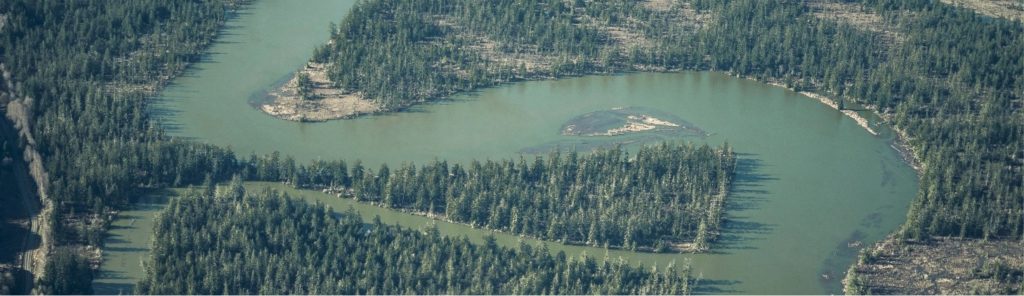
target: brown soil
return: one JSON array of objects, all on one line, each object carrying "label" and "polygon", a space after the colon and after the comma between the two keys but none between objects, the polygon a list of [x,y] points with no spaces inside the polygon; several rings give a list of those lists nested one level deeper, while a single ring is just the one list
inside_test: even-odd
[{"label": "brown soil", "polygon": [[902,34],[886,23],[882,17],[877,14],[864,9],[861,4],[853,3],[830,2],[826,0],[809,2],[808,4],[813,15],[818,18],[830,20],[851,25],[857,28],[880,34],[884,40],[890,43],[901,43],[905,38]]},{"label": "brown soil", "polygon": [[1019,21],[1024,21],[1024,1],[1016,0],[941,0],[941,2],[952,5],[974,10],[979,13],[990,16]]},{"label": "brown soil", "polygon": [[[1019,240],[990,240],[986,241],[974,239],[939,238],[927,243],[901,241],[891,238],[879,243],[867,251],[867,259],[854,266],[844,282],[851,281],[854,277],[873,294],[1011,294],[1020,293],[1021,281],[1021,272],[1024,268],[1024,247]],[[1002,277],[993,273],[995,265],[1000,265],[1004,273]],[[1011,274],[1008,278],[1005,274]]]},{"label": "brown soil", "polygon": [[[325,121],[335,119],[348,118],[360,115],[378,112],[381,108],[373,101],[364,99],[357,93],[349,93],[337,88],[333,87],[326,74],[327,64],[309,63],[290,80],[278,89],[269,93],[270,100],[260,105],[260,110],[278,118],[295,121]],[[308,75],[312,85],[311,89],[307,98],[300,97],[298,89],[298,75]]]}]

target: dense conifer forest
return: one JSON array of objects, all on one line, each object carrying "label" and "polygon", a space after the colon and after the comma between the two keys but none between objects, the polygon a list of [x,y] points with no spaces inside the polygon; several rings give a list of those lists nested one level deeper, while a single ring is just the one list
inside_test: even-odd
[{"label": "dense conifer forest", "polygon": [[[1024,23],[985,16],[933,1],[870,0],[857,3],[840,2],[843,11],[824,11],[812,1],[702,0],[666,7],[650,7],[641,1],[467,0],[380,0],[362,2],[332,30],[331,42],[315,51],[312,60],[331,64],[330,76],[340,88],[359,93],[393,110],[471,89],[517,80],[626,71],[716,70],[783,84],[798,90],[817,92],[874,109],[903,133],[921,165],[921,187],[899,236],[923,241],[935,236],[1020,240],[1024,235],[1024,100],[1024,50]],[[145,99],[201,55],[240,1],[52,1],[0,0],[0,61],[5,71],[0,98],[8,117],[22,132],[19,148],[36,157],[31,165],[44,202],[52,208],[45,212],[48,261],[37,283],[43,293],[89,293],[89,266],[97,259],[82,246],[100,246],[112,212],[131,204],[131,198],[150,189],[228,180],[233,174],[264,180],[306,182],[294,160],[274,154],[264,158],[283,161],[277,174],[261,175],[255,167],[261,157],[239,160],[230,150],[167,137],[147,109]],[[471,201],[491,200],[483,214],[457,209],[443,214],[453,220],[542,237],[602,245],[657,246],[657,239],[633,241],[613,230],[586,231],[586,238],[541,230],[549,221],[503,222],[519,204],[502,209],[496,192]],[[420,212],[439,212],[419,200],[443,201],[440,193],[398,186],[405,177],[417,178],[442,164],[419,167],[408,165],[379,176],[396,176],[393,184],[348,184],[385,205]],[[375,225],[415,245],[447,244],[512,258],[529,251],[470,246],[455,240]],[[845,11],[876,15],[879,23],[858,24],[827,16]],[[714,198],[716,180],[694,180],[691,198]],[[631,290],[605,290],[572,284],[569,292],[620,291],[672,291],[667,284],[644,290],[636,282]],[[669,238],[699,241],[692,231],[693,221],[685,221]],[[246,204],[250,197],[217,206],[212,197],[188,199],[215,208]],[[321,221],[338,229],[361,223],[344,218]],[[654,194],[659,182],[637,190]],[[522,171],[539,166],[505,163]],[[685,288],[684,281],[666,279],[662,282]],[[630,269],[639,279],[656,276]],[[475,292],[474,283],[459,287],[464,292]],[[202,292],[225,292],[220,284]],[[147,291],[168,291],[149,283]],[[498,170],[499,162],[479,171]],[[275,203],[304,207],[289,200]],[[543,170],[568,176],[575,172]],[[324,210],[308,206],[307,213]],[[385,252],[366,246],[366,252]]]},{"label": "dense conifer forest", "polygon": [[[1024,233],[1024,186],[1021,172],[1024,162],[1024,116],[1023,112],[1024,25],[1020,22],[983,16],[969,10],[930,1],[871,0],[857,3],[822,1],[697,1],[656,8],[640,1],[505,0],[481,2],[464,0],[383,0],[362,2],[332,30],[332,41],[315,51],[312,61],[329,63],[330,75],[339,88],[359,93],[393,110],[460,91],[516,80],[636,70],[709,69],[780,83],[797,90],[816,92],[876,110],[893,126],[906,134],[906,140],[921,163],[922,185],[901,233],[904,238],[927,239],[931,235],[1020,239]],[[878,19],[877,23],[844,21],[843,13],[861,13]],[[622,42],[622,33],[636,42]]]},{"label": "dense conifer forest", "polygon": [[[4,102],[8,115],[24,134],[19,148],[38,152],[39,162],[34,163],[42,200],[50,203],[52,209],[46,212],[48,246],[43,246],[48,259],[37,281],[38,291],[49,293],[89,293],[93,267],[99,260],[94,253],[82,251],[84,246],[100,247],[112,212],[130,205],[132,197],[156,188],[223,181],[252,167],[226,149],[167,137],[146,108],[146,98],[153,95],[163,84],[199,58],[200,52],[212,41],[221,25],[243,1],[137,1],[130,3],[98,1],[4,1],[0,7],[5,22],[0,38],[6,80],[14,81],[13,87],[4,86]],[[258,159],[280,159],[282,175],[251,175],[254,180],[288,181],[302,167],[288,157],[280,158],[276,153]],[[711,235],[718,222],[701,217],[696,221],[685,221],[670,240],[695,240],[695,227],[705,224]],[[602,228],[599,237],[591,239],[592,244],[615,244],[626,236]],[[652,241],[668,242],[659,236],[645,237],[641,231],[630,247],[653,245]],[[510,213],[511,205],[505,205],[502,215]],[[704,189],[718,191],[717,185],[708,185]],[[702,198],[722,198],[721,194]],[[549,224],[543,220],[534,226]]]},{"label": "dense conifer forest", "polygon": [[620,147],[581,155],[571,151],[563,155],[556,151],[546,159],[538,157],[529,162],[525,159],[481,162],[474,161],[465,166],[441,161],[422,166],[407,164],[393,169],[384,164],[375,172],[356,163],[350,168],[345,161],[315,161],[308,166],[289,167],[288,160],[277,162],[270,158],[258,158],[246,164],[249,179],[278,181],[284,178],[298,188],[315,188],[392,208],[440,217],[455,222],[568,243],[615,247],[633,250],[662,251],[673,249],[692,251],[706,250],[719,231],[723,206],[735,165],[735,156],[728,145],[717,149],[706,146],[663,143],[659,145],[639,148],[633,156]]},{"label": "dense conifer forest", "polygon": [[678,272],[671,265],[664,270],[634,267],[624,261],[611,259],[595,260],[590,257],[569,258],[563,253],[551,254],[544,245],[537,247],[523,243],[516,249],[498,246],[491,237],[482,245],[472,244],[465,238],[453,238],[440,235],[436,228],[414,230],[381,224],[379,219],[367,224],[354,212],[336,213],[319,204],[315,205],[281,196],[275,192],[247,193],[237,180],[229,186],[221,187],[214,196],[193,192],[173,201],[157,220],[152,256],[145,279],[138,285],[141,293],[165,294],[442,294],[684,294],[690,291],[685,269]]},{"label": "dense conifer forest", "polygon": [[89,265],[96,259],[81,249],[83,245],[100,246],[110,211],[129,205],[131,198],[150,188],[202,182],[205,175],[228,179],[232,168],[220,165],[234,158],[228,150],[168,138],[146,110],[145,98],[152,95],[166,80],[180,72],[189,62],[196,61],[239,1],[13,1],[0,1],[0,15],[4,21],[0,31],[0,62],[5,70],[4,79],[15,83],[0,85],[0,101],[5,107],[6,115],[22,131],[18,149],[25,149],[25,154],[38,156],[30,165],[43,202],[49,206],[43,212],[44,230],[42,252],[48,253],[46,265],[37,276],[39,293],[88,293],[91,289]]}]

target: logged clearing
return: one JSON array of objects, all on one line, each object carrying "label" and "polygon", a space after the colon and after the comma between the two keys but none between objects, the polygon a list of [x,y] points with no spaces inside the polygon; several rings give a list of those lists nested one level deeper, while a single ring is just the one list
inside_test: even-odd
[{"label": "logged clearing", "polygon": [[940,0],[944,3],[969,9],[985,15],[1019,21],[1024,20],[1024,1],[1018,0]]},{"label": "logged clearing", "polygon": [[[457,13],[438,13],[418,12],[417,16],[425,23],[438,28],[436,35],[416,40],[404,45],[426,52],[437,51],[452,53],[424,61],[432,72],[448,74],[473,86],[489,86],[512,81],[548,79],[564,75],[558,73],[593,74],[632,71],[667,71],[674,70],[655,64],[630,61],[633,56],[670,47],[668,40],[706,28],[714,18],[709,12],[696,10],[690,3],[671,0],[651,0],[640,3],[640,12],[635,15],[624,14],[612,20],[604,18],[587,5],[578,6],[572,1],[565,1],[569,10],[568,15],[562,21],[589,32],[596,32],[602,36],[595,54],[574,54],[553,53],[550,44],[546,45],[513,38],[506,38],[475,28],[470,17]],[[395,104],[365,91],[355,92],[339,88],[328,74],[351,70],[334,64],[311,63],[302,69],[287,83],[268,93],[268,100],[257,107],[264,112],[282,119],[298,121],[321,121],[354,117],[363,114],[398,110],[410,103]],[[465,89],[461,87],[448,88],[426,87],[409,91],[422,102],[430,98],[444,97]],[[299,75],[306,75],[312,81],[311,96],[300,96],[297,83]],[[654,15],[670,24],[667,30],[652,30],[648,20],[638,18]],[[587,70],[566,70],[586,64]],[[382,88],[402,88],[398,85],[386,85]],[[473,60],[468,65],[464,59]]]},{"label": "logged clearing", "polygon": [[880,34],[888,43],[900,43],[906,38],[893,27],[887,24],[881,15],[864,8],[861,4],[851,3],[820,1],[816,1],[808,3],[808,7],[812,9],[812,14],[816,17],[850,25],[857,28]]},{"label": "logged clearing", "polygon": [[1024,249],[1020,240],[988,240],[948,238],[940,238],[926,243],[902,242],[891,238],[882,242],[867,251],[866,258],[856,265],[845,281],[857,281],[865,293],[876,294],[1014,294],[1021,293],[1022,277],[1024,277]]}]

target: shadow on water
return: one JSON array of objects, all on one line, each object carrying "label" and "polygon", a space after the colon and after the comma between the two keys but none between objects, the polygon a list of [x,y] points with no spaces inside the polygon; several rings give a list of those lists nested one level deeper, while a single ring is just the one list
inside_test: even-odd
[{"label": "shadow on water", "polygon": [[735,280],[726,280],[704,279],[697,277],[692,288],[691,293],[697,295],[724,294],[735,294],[741,292],[731,288],[741,283],[741,281]]},{"label": "shadow on water", "polygon": [[[134,284],[103,283],[96,283],[93,288],[96,295],[121,295],[132,294],[134,289]],[[110,278],[123,279],[128,279],[128,277],[121,275],[110,275]],[[114,271],[109,273],[115,273]]]},{"label": "shadow on water", "polygon": [[763,189],[763,183],[779,179],[767,175],[761,172],[763,165],[756,154],[744,153],[737,153],[737,160],[735,174],[730,194],[725,206],[723,223],[721,227],[721,231],[712,248],[711,254],[728,254],[732,250],[740,250],[753,249],[751,242],[762,239],[771,233],[775,225],[754,221],[743,212],[758,210],[767,200],[766,196],[769,192]]}]

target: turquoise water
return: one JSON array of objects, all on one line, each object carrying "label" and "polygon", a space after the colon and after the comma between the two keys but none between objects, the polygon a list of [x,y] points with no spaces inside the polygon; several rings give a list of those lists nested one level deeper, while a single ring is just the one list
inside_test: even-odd
[{"label": "turquoise water", "polygon": [[[648,108],[683,119],[710,134],[707,138],[667,136],[640,140],[670,139],[732,145],[740,156],[737,181],[728,200],[723,235],[710,254],[656,254],[609,251],[608,255],[643,264],[689,263],[702,280],[697,292],[777,294],[838,293],[843,273],[855,257],[858,242],[866,246],[890,233],[904,220],[907,206],[917,189],[917,177],[892,148],[890,132],[875,137],[856,125],[854,121],[807,97],[780,88],[716,73],[694,72],[663,74],[643,73],[518,83],[461,95],[441,103],[420,106],[408,112],[321,123],[296,123],[270,117],[250,106],[248,101],[301,66],[310,57],[313,47],[327,39],[327,23],[339,20],[353,1],[318,1],[291,2],[257,1],[238,18],[231,21],[225,35],[211,49],[212,54],[169,87],[155,106],[172,134],[234,149],[238,154],[281,152],[302,161],[317,159],[360,159],[373,168],[381,163],[424,162],[439,158],[457,162],[515,157],[532,147],[561,143],[577,143],[585,138],[560,135],[563,123],[584,113],[621,107]],[[112,230],[113,237],[134,237],[135,252],[121,252],[107,247],[103,274],[122,274],[126,283],[139,273],[109,262],[138,262],[148,245],[149,228],[128,226]],[[413,227],[437,223],[445,234],[479,237],[491,232],[367,206],[355,204],[365,216],[381,215],[385,221]],[[606,250],[548,243],[553,250],[604,256]],[[312,192],[296,193],[306,198],[330,202],[336,209],[352,202]],[[160,208],[152,207],[133,214],[136,221]],[[518,244],[518,236],[498,236],[503,244]],[[273,186],[256,182],[250,186]]]}]

